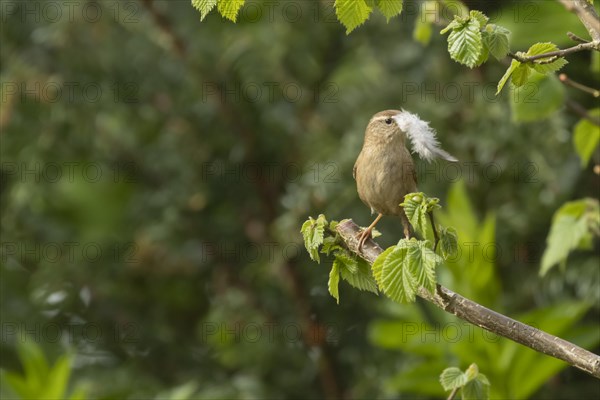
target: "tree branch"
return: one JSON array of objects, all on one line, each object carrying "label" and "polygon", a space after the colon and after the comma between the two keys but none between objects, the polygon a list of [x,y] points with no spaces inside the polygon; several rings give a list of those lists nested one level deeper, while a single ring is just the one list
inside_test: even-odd
[{"label": "tree branch", "polygon": [[594,6],[585,0],[559,0],[567,10],[576,14],[589,33],[593,41],[600,42],[600,19],[594,8]]},{"label": "tree branch", "polygon": [[563,57],[569,54],[581,51],[589,50],[593,50],[600,51],[600,42],[595,41],[593,42],[581,43],[572,47],[546,53],[529,56],[521,55],[510,52],[508,54],[510,57],[522,63],[527,63],[532,62],[535,60],[549,58],[543,61],[549,63],[555,61],[558,57]]},{"label": "tree branch", "polygon": [[[537,351],[564,361],[571,365],[600,379],[600,357],[572,343],[498,313],[466,298],[438,284],[434,295],[421,287],[418,292],[418,296],[447,312],[477,326],[526,346]],[[362,251],[358,253],[358,235],[361,229],[351,220],[346,220],[339,223],[336,229],[349,250],[359,255],[371,264],[383,251],[375,241],[369,239],[363,246]]]}]

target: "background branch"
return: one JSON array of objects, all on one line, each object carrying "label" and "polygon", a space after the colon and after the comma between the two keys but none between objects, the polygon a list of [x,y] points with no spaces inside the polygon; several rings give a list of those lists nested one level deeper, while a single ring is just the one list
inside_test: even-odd
[{"label": "background branch", "polygon": [[[479,327],[519,343],[537,351],[561,360],[600,379],[600,356],[590,352],[572,343],[498,313],[466,298],[438,284],[434,295],[421,287],[418,292],[418,296],[440,308],[458,317]],[[361,229],[351,220],[346,220],[339,223],[336,229],[349,250],[359,255],[367,261],[372,264],[383,250],[379,245],[372,240],[368,240],[362,248],[362,252],[358,252],[358,236]]]},{"label": "background branch", "polygon": [[566,9],[576,14],[589,33],[594,42],[600,42],[600,19],[594,8],[594,6],[590,4],[585,0],[558,0],[564,5]]}]

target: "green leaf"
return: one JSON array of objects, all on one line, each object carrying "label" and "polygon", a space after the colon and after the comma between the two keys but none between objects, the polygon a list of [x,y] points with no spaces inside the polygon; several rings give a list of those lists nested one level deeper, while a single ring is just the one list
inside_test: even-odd
[{"label": "green leaf", "polygon": [[512,112],[512,117],[515,122],[528,122],[540,120],[547,118],[563,106],[565,97],[565,88],[559,81],[555,75],[542,75],[532,70],[528,81],[524,86],[511,88],[510,104]]},{"label": "green leaf", "polygon": [[422,193],[410,193],[405,195],[404,202],[400,204],[404,209],[406,215],[413,228],[422,235],[425,236],[427,231],[427,197]]},{"label": "green leaf", "polygon": [[445,391],[449,391],[464,386],[468,381],[467,377],[459,368],[455,367],[449,367],[442,372],[440,376],[440,382]]},{"label": "green leaf", "polygon": [[385,261],[390,253],[395,249],[395,246],[391,246],[381,253],[374,262],[371,267],[373,275],[381,291],[383,291],[382,278],[381,280],[383,270],[383,266]]},{"label": "green leaf", "polygon": [[339,265],[337,258],[333,262],[332,268],[329,275],[328,288],[330,295],[335,298],[339,305],[339,282],[340,278]]},{"label": "green leaf", "polygon": [[550,268],[559,263],[565,263],[570,252],[578,248],[580,244],[589,233],[589,222],[590,216],[598,212],[598,202],[593,200],[591,202],[585,199],[566,203],[555,213],[549,235],[547,239],[547,245],[542,258],[540,273],[541,276],[545,275]]},{"label": "green leaf", "polygon": [[245,0],[218,0],[217,8],[220,14],[227,19],[232,20],[230,21],[236,22],[238,13],[241,8],[245,2]]},{"label": "green leaf", "polygon": [[489,19],[485,14],[480,11],[476,10],[471,10],[469,14],[470,18],[478,21],[480,28],[484,27],[488,24]]},{"label": "green leaf", "polygon": [[354,268],[353,269],[348,268],[348,258],[341,258],[339,263],[342,267],[340,269],[342,278],[352,286],[360,290],[367,291],[377,294],[378,293],[377,284],[371,273],[371,270],[369,264],[361,258],[351,259]]},{"label": "green leaf", "polygon": [[429,44],[433,30],[432,27],[432,23],[427,21],[423,18],[420,15],[415,22],[415,26],[413,30],[413,39],[425,46]]},{"label": "green leaf", "polygon": [[526,64],[519,64],[517,68],[513,72],[511,78],[511,82],[514,86],[519,87],[524,85],[527,81],[531,71],[530,67]]},{"label": "green leaf", "polygon": [[476,378],[467,382],[461,390],[461,398],[464,400],[485,400],[489,399],[489,382],[487,378],[482,374],[478,374]]},{"label": "green leaf", "polygon": [[50,399],[58,399],[67,397],[65,393],[70,375],[72,358],[68,355],[62,355],[56,362],[50,371],[46,381],[46,387],[45,396]]},{"label": "green leaf", "polygon": [[382,13],[386,17],[387,23],[393,17],[400,14],[402,10],[403,6],[403,0],[377,0],[377,6]]},{"label": "green leaf", "polygon": [[440,240],[439,244],[441,253],[444,259],[454,258],[458,253],[458,240],[457,233],[455,229],[450,227],[451,228],[444,228],[440,230]]},{"label": "green leaf", "polygon": [[[561,57],[550,63],[546,62],[552,58],[548,57],[535,60],[531,63],[532,67],[538,72],[544,74],[555,72],[562,68],[562,67],[568,63],[568,61]],[[544,43],[537,43],[531,46],[525,55],[530,56],[538,55],[559,50],[559,49],[555,44],[548,42]]]},{"label": "green leaf", "polygon": [[434,253],[429,247],[430,245],[428,241],[418,241],[416,246],[412,247],[408,254],[408,261],[411,272],[416,279],[417,286],[423,286],[431,293],[435,292],[436,280],[436,268],[442,261],[441,257]]},{"label": "green leaf", "polygon": [[320,214],[316,220],[311,217],[308,220],[304,222],[301,228],[301,232],[303,236],[305,247],[310,255],[311,259],[320,263],[320,258],[318,250],[319,246],[323,244],[324,240],[324,230],[328,223],[323,214]]},{"label": "green leaf", "polygon": [[493,24],[488,24],[482,33],[483,40],[490,52],[495,58],[499,60],[505,57],[509,50],[509,41],[510,31],[500,26]]},{"label": "green leaf", "polygon": [[368,18],[373,9],[367,4],[365,0],[335,0],[334,6],[338,19],[346,28],[346,34],[350,33],[357,27],[363,24]]},{"label": "green leaf", "polygon": [[[573,140],[575,149],[581,160],[581,166],[584,167],[588,164],[590,159],[600,140],[600,127],[594,124],[587,119],[581,119],[574,128]],[[600,119],[600,107],[587,112],[592,117]]]},{"label": "green leaf", "polygon": [[355,275],[358,271],[358,263],[356,258],[354,258],[348,253],[344,250],[336,253],[336,259],[341,265],[340,271],[346,269],[350,273]]},{"label": "green leaf", "polygon": [[481,26],[479,20],[476,18],[470,18],[469,20],[452,29],[448,38],[448,50],[452,59],[471,68],[475,67],[481,55],[483,48],[482,39],[482,35],[480,30]]},{"label": "green leaf", "polygon": [[591,51],[591,60],[590,71],[594,73],[600,73],[600,52],[595,51]]},{"label": "green leaf", "polygon": [[192,0],[192,6],[199,10],[201,15],[201,20],[202,22],[205,18],[215,6],[217,4],[217,0]]},{"label": "green leaf", "polygon": [[498,84],[496,95],[498,95],[501,91],[508,80],[511,76],[514,71],[522,65],[519,61],[513,59],[509,67],[503,76],[500,80]]},{"label": "green leaf", "polygon": [[384,293],[391,299],[400,303],[410,303],[415,301],[417,282],[407,265],[408,251],[408,241],[403,239],[398,244],[394,250],[387,256],[382,269],[381,280]]}]

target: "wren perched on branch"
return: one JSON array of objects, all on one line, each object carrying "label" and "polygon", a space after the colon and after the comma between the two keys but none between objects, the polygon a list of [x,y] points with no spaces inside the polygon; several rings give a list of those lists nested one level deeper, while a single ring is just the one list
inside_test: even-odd
[{"label": "wren perched on branch", "polygon": [[413,151],[426,161],[430,162],[437,157],[453,162],[459,161],[441,148],[433,129],[416,115],[403,110],[387,110],[375,114],[371,119],[366,129],[363,147],[354,165],[353,174],[357,184],[357,189],[359,196],[364,203],[371,208],[371,214],[377,212],[378,216],[369,227],[362,231],[359,237],[359,251],[370,236],[372,230],[383,215],[396,215],[400,217],[404,228],[404,234],[407,239],[411,236],[412,229],[409,221],[401,205],[406,194],[417,191],[417,178],[411,154],[406,146],[406,140],[409,139]]}]

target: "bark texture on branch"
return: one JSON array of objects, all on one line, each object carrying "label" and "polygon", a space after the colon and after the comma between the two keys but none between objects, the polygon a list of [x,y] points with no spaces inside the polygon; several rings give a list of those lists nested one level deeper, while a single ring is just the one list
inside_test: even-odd
[{"label": "bark texture on branch", "polygon": [[586,28],[591,37],[594,42],[600,42],[600,19],[593,6],[585,0],[559,0],[564,5],[566,9],[576,14],[582,23]]},{"label": "bark texture on branch", "polygon": [[[498,335],[507,338],[537,351],[561,360],[595,377],[600,379],[600,356],[567,341],[498,313],[464,297],[438,284],[436,292],[432,294],[422,287],[418,292],[418,296],[432,303],[438,307],[466,321]],[[351,220],[346,220],[339,223],[336,229],[350,251],[354,252],[372,264],[383,250],[374,240],[368,240],[364,245],[361,252],[358,251],[358,236],[361,229]]]}]

